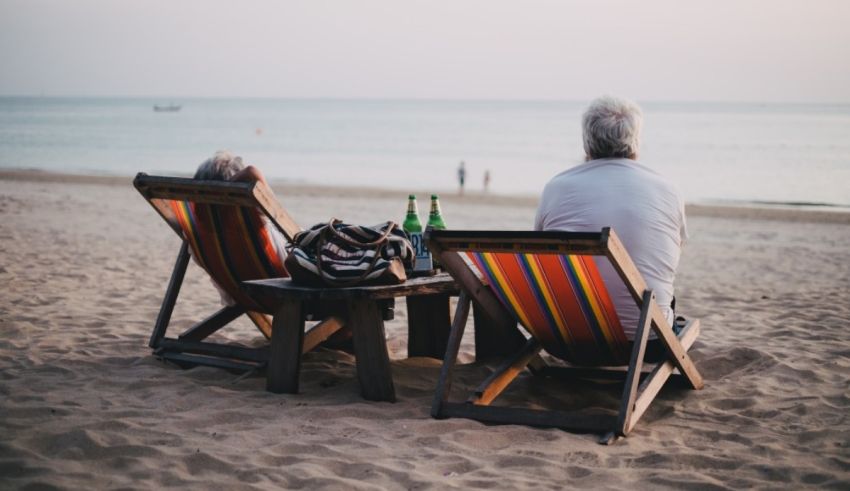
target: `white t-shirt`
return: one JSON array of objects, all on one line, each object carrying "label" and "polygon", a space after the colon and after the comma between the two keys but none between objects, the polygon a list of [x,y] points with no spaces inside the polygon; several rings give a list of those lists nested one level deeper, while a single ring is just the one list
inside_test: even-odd
[{"label": "white t-shirt", "polygon": [[[674,294],[673,284],[682,246],[687,238],[687,234],[683,200],[677,188],[651,169],[631,159],[611,158],[586,162],[556,175],[544,188],[535,222],[535,230],[556,230],[586,232],[598,232],[604,227],[611,227],[618,235],[643,278],[654,292],[659,306],[672,323],[673,312],[670,305]],[[633,339],[639,317],[639,310],[622,281],[607,259],[597,258],[597,264],[610,294],[627,337]]]}]

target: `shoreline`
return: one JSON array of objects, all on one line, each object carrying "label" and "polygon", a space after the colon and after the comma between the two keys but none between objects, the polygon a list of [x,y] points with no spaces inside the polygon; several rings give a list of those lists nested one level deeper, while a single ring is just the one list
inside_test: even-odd
[{"label": "shoreline", "polygon": [[[720,202],[699,202],[686,204],[686,215],[716,218],[770,220],[850,225],[850,208],[832,204],[753,201],[730,201]],[[418,190],[408,191],[395,189],[353,186],[328,186],[275,179],[269,179],[272,188],[283,195],[300,196],[329,195],[343,195],[350,198],[397,198],[406,200],[408,194],[426,197],[431,195],[430,191]],[[132,185],[133,176],[126,176],[106,174],[84,174],[64,173],[37,169],[8,168],[0,170],[0,180],[35,182],[46,182],[119,186]],[[439,198],[445,203],[458,204],[463,203],[501,207],[537,207],[538,197],[529,195],[509,195],[469,191],[463,196],[442,193]]]}]

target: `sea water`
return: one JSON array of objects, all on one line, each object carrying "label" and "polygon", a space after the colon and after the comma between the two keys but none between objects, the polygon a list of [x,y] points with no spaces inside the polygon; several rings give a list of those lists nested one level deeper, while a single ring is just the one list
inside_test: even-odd
[{"label": "sea water", "polygon": [[[583,161],[580,119],[587,102],[226,99],[186,99],[26,98],[4,97],[0,99],[0,168],[37,168],[61,172],[131,175],[141,171],[153,174],[187,175],[218,149],[229,149],[260,168],[271,178],[307,183],[349,186],[372,186],[404,190],[457,191],[457,165],[465,161],[467,191],[482,191],[485,171],[489,171],[491,193],[537,195],[553,175]],[[850,206],[850,105],[671,103],[644,103],[644,128],[640,160],[679,185],[688,202],[727,201],[801,203]],[[154,112],[153,105],[181,104],[178,112]]]}]

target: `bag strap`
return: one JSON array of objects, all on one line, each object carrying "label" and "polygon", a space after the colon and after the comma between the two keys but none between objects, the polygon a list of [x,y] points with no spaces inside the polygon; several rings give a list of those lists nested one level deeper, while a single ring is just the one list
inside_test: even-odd
[{"label": "bag strap", "polygon": [[386,243],[389,236],[397,225],[392,221],[387,222],[386,229],[378,239],[372,242],[366,243],[357,242],[350,239],[338,231],[334,226],[342,221],[333,217],[327,226],[326,230],[330,229],[330,232],[343,241],[351,245],[364,248],[367,247],[374,247],[376,248]]},{"label": "bag strap", "polygon": [[[333,217],[328,224],[322,231],[316,245],[317,268],[321,280],[332,286],[339,287],[353,286],[365,279],[374,269],[380,256],[379,249],[389,241],[389,236],[396,226],[396,222],[390,221],[387,224],[386,229],[380,238],[372,242],[366,243],[356,242],[341,234],[334,226],[342,221]],[[331,233],[344,242],[361,248],[372,247],[375,253],[369,266],[358,278],[347,281],[340,281],[328,278],[325,273],[322,267],[322,257],[321,250],[328,238]]]}]

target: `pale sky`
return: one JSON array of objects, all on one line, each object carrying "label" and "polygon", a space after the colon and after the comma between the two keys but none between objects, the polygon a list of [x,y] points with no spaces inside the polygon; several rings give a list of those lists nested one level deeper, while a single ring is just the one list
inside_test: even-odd
[{"label": "pale sky", "polygon": [[850,102],[850,0],[727,0],[705,1],[663,0],[511,1],[487,0],[317,0],[297,1],[137,0],[0,0],[0,95],[143,96],[166,97],[420,98],[533,99],[586,100],[607,92],[640,100],[701,101]]}]

